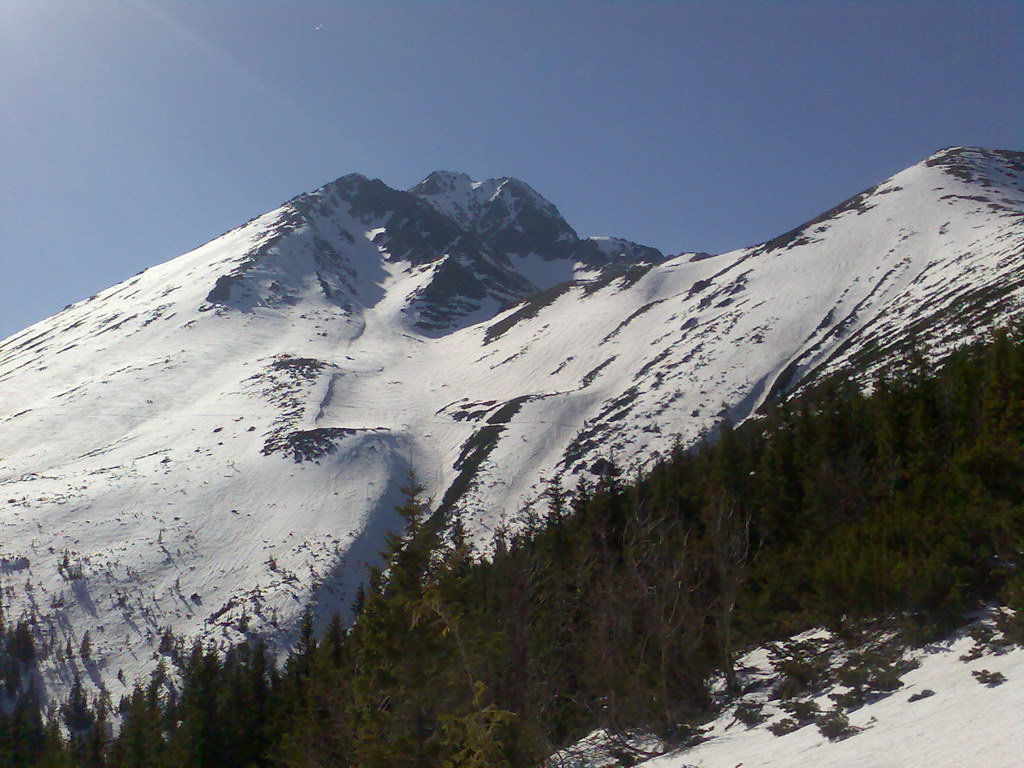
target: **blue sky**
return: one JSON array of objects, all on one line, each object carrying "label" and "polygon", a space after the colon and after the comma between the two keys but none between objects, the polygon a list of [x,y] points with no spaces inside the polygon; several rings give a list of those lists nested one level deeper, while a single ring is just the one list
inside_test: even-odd
[{"label": "blue sky", "polygon": [[518,175],[550,199],[582,235],[617,234],[670,251],[733,249],[779,234],[944,146],[962,144],[1024,149],[1024,2],[829,2],[385,2],[291,2],[2,0],[0,12],[0,338],[158,262],[174,257],[293,196],[355,170],[404,189],[437,168],[465,171],[476,178]]}]

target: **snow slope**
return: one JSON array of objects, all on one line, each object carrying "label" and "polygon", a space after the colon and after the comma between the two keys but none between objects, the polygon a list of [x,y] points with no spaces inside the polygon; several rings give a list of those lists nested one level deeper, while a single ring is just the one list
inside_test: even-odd
[{"label": "snow slope", "polygon": [[[1024,716],[1019,709],[1024,697],[1024,649],[1019,647],[999,656],[987,656],[967,664],[959,659],[972,646],[969,639],[963,638],[930,648],[919,655],[920,667],[906,674],[902,690],[868,704],[849,715],[850,724],[864,730],[842,741],[830,742],[812,724],[778,738],[762,727],[748,729],[737,722],[726,732],[727,722],[717,722],[709,741],[682,754],[654,759],[640,764],[645,768],[686,768],[692,764],[710,768],[732,768],[739,764],[761,768],[864,768],[904,768],[911,765],[932,768],[962,768],[966,766],[1005,768],[1019,767],[1024,748]],[[982,684],[970,674],[983,669],[1005,675],[1006,682],[991,687]],[[911,702],[911,697],[929,690],[934,694]],[[831,702],[821,701],[823,711]]]},{"label": "snow slope", "polygon": [[[974,654],[975,642],[964,632],[906,654],[918,666],[902,676],[899,690],[870,697],[866,704],[848,713],[849,724],[858,730],[846,738],[830,740],[812,723],[779,737],[768,728],[788,716],[773,701],[762,710],[765,721],[747,726],[735,718],[735,707],[730,707],[705,727],[701,744],[639,762],[637,768],[733,768],[740,765],[755,768],[904,768],[921,765],[930,768],[962,768],[969,765],[990,768],[1017,768],[1024,753],[1024,716],[1019,703],[1024,700],[1024,648],[1018,647]],[[619,764],[609,754],[603,734],[597,733],[552,758],[550,768],[602,768]],[[744,698],[765,702],[769,686],[778,679],[763,648],[744,656],[740,663],[748,680],[765,684],[760,692]],[[824,713],[835,706],[829,694],[846,691],[837,686],[812,699]],[[1005,681],[985,684],[974,675],[985,671],[1002,675]]]},{"label": "snow slope", "polygon": [[[119,670],[128,682],[151,667],[161,627],[227,642],[259,631],[286,645],[300,611],[312,600],[321,619],[347,604],[394,517],[397,489],[414,465],[443,515],[461,515],[480,540],[554,478],[569,486],[600,471],[605,456],[627,466],[649,464],[678,438],[691,443],[727,412],[741,420],[768,401],[832,374],[870,378],[911,343],[929,345],[935,355],[1021,313],[1024,291],[1024,161],[1020,153],[954,148],[942,151],[799,228],[765,244],[721,255],[685,254],[666,260],[658,251],[614,238],[581,239],[541,195],[514,178],[479,182],[438,171],[405,193],[358,175],[344,177],[0,342],[0,573],[8,615],[35,614],[39,639],[50,649],[45,682],[58,691],[77,670],[119,695]],[[62,659],[56,651],[89,630],[94,659]]]}]

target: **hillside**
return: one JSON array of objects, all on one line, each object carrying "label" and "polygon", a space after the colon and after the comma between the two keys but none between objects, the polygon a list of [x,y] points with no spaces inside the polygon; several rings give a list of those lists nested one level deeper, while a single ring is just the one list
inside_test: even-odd
[{"label": "hillside", "polygon": [[[121,698],[90,697],[77,680],[43,726],[29,677],[35,651],[27,620],[0,625],[0,697],[20,694],[12,715],[0,715],[0,765],[99,768],[222,768],[411,765],[452,768],[621,768],[652,759],[651,767],[728,766],[753,760],[776,766],[928,763],[951,767],[981,757],[993,768],[1012,768],[1023,733],[1015,704],[1024,658],[1024,450],[1024,338],[1018,328],[960,350],[935,367],[911,354],[906,372],[881,378],[871,395],[833,383],[690,449],[681,449],[629,484],[611,466],[598,485],[546,491],[551,513],[543,518],[524,513],[519,532],[502,531],[483,558],[457,519],[441,526],[413,480],[404,490],[402,535],[387,536],[382,569],[371,569],[350,628],[337,616],[319,633],[308,611],[287,657],[277,664],[260,637],[226,647],[163,633],[158,668],[149,679],[126,680]],[[85,643],[60,653],[88,664],[92,653]]]},{"label": "hillside", "polygon": [[546,481],[598,480],[609,457],[629,471],[694,441],[727,414],[737,423],[783,396],[834,376],[867,382],[913,346],[934,357],[1020,315],[1024,284],[1024,157],[1008,151],[956,148],[943,150],[778,238],[734,253],[673,256],[614,238],[581,238],[537,191],[515,178],[475,182],[460,174],[436,172],[405,193],[355,174],[298,197],[199,248],[66,309],[0,343],[0,552],[7,616],[33,615],[37,642],[50,652],[91,634],[94,651],[89,664],[48,654],[44,685],[62,692],[78,670],[116,695],[152,667],[161,629],[227,642],[263,632],[277,649],[288,646],[304,604],[315,604],[318,624],[347,605],[397,518],[393,510],[409,468],[415,466],[443,517],[462,520],[473,539],[484,543],[500,520],[536,499]]}]

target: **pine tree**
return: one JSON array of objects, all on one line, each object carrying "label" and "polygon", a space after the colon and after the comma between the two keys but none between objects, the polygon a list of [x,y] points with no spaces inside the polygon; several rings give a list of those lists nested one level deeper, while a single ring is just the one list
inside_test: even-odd
[{"label": "pine tree", "polygon": [[65,725],[74,738],[80,738],[93,724],[96,718],[89,705],[80,677],[76,674],[68,696],[61,708],[61,715]]},{"label": "pine tree", "polygon": [[88,659],[91,657],[92,649],[92,644],[90,632],[87,630],[84,634],[79,650],[79,654],[82,659]]}]

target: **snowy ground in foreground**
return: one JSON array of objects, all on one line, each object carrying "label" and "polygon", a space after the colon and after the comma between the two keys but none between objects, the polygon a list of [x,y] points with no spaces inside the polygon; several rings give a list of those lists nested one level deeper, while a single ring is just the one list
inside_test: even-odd
[{"label": "snowy ground in foreground", "polygon": [[[781,737],[774,736],[766,727],[785,716],[781,711],[759,725],[749,728],[735,720],[731,707],[711,724],[704,743],[639,763],[640,768],[880,768],[1018,768],[1024,765],[1024,649],[1018,646],[1001,653],[986,652],[979,658],[966,662],[960,659],[975,645],[970,637],[959,635],[944,642],[933,644],[911,654],[921,665],[902,676],[903,688],[847,714],[851,725],[864,729],[841,741],[829,742],[813,723]],[[552,765],[567,768],[590,768],[617,765],[598,749],[582,749],[574,756],[552,761]],[[982,685],[971,673],[982,670],[1002,673],[1007,681],[993,686]],[[767,654],[759,650],[742,659],[744,663],[767,671]],[[832,706],[825,694],[816,700],[824,711]],[[912,702],[909,698],[928,689],[935,694]],[[590,744],[599,743],[599,737],[590,737]]]}]

